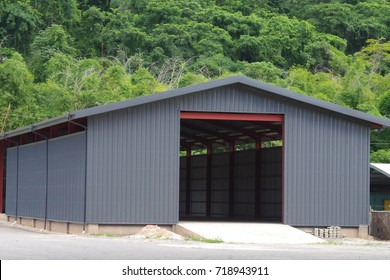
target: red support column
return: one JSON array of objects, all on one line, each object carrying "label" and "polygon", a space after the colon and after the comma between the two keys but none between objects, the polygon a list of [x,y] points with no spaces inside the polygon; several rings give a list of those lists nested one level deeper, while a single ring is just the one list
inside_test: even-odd
[{"label": "red support column", "polygon": [[77,128],[76,124],[69,122],[68,123],[68,134],[71,134],[76,132],[76,126]]},{"label": "red support column", "polygon": [[284,201],[285,203],[284,195],[284,186],[285,188],[284,179],[285,179],[284,174],[284,170],[285,160],[284,156],[285,148],[285,124],[283,121],[282,126],[282,160],[282,168],[281,173],[282,171],[281,178],[281,185],[282,191],[281,189],[282,195],[282,199],[281,197],[282,202],[281,209],[282,207],[281,219],[281,223],[284,224],[285,222],[284,208],[285,210]]},{"label": "red support column", "polygon": [[187,147],[186,150],[186,193],[185,206],[185,210],[186,216],[189,216],[191,213],[191,147]]},{"label": "red support column", "polygon": [[27,144],[27,134],[23,134],[19,136],[20,144],[22,145]]},{"label": "red support column", "polygon": [[5,145],[4,141],[0,141],[0,213],[4,213],[4,202],[3,198],[4,192],[4,161]]},{"label": "red support column", "polygon": [[260,204],[261,206],[261,176],[261,169],[262,171],[261,164],[261,136],[258,136],[256,140],[255,161],[255,218],[259,219],[261,215]]},{"label": "red support column", "polygon": [[49,138],[54,138],[58,136],[58,126],[53,126],[49,128]]},{"label": "red support column", "polygon": [[209,143],[207,146],[207,164],[206,183],[206,216],[211,216],[211,206],[212,192],[211,188],[212,180],[212,143]]},{"label": "red support column", "polygon": [[235,205],[234,197],[234,193],[235,183],[234,185],[235,177],[235,144],[233,139],[229,144],[229,217],[234,217],[234,203]]}]

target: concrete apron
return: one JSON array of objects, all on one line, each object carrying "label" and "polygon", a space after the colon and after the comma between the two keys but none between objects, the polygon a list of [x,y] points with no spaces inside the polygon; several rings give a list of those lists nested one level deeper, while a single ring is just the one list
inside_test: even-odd
[{"label": "concrete apron", "polygon": [[187,231],[187,234],[192,232],[194,236],[202,237],[208,239],[217,239],[225,242],[242,243],[267,244],[296,244],[319,243],[325,242],[324,240],[287,225],[264,223],[249,223],[233,222],[229,223],[223,222],[179,222],[176,227],[181,227],[183,231]]}]

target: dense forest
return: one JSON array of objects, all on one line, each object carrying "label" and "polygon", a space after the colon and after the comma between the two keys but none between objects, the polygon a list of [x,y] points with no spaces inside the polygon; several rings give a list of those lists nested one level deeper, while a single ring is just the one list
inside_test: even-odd
[{"label": "dense forest", "polygon": [[[239,74],[358,110],[385,117],[390,116],[390,0],[284,0],[84,0],[0,0],[0,130],[5,131],[71,111],[158,92],[231,75]],[[390,162],[390,131],[372,132],[372,161]]]}]

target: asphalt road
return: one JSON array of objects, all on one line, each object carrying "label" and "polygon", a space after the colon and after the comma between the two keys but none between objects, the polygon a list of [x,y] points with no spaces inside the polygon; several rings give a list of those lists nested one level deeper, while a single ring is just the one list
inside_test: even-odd
[{"label": "asphalt road", "polygon": [[390,260],[390,242],[385,242],[354,240],[346,240],[342,242],[331,242],[324,244],[285,245],[281,244],[238,244],[228,243],[210,244],[201,242],[151,239],[138,239],[127,237],[117,237],[57,234],[33,230],[18,226],[13,226],[5,222],[0,222],[0,260],[7,260],[191,260],[304,260]]}]

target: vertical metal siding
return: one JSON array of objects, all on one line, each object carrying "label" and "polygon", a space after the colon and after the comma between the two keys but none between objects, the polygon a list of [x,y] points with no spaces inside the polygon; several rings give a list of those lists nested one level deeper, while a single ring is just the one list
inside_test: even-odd
[{"label": "vertical metal siding", "polygon": [[369,160],[367,150],[369,146],[369,127],[327,114],[301,108],[295,108],[295,115],[286,113],[285,122],[285,194],[285,223],[298,226],[318,226],[331,225],[354,226],[361,224],[368,224],[368,206],[369,174],[368,170]]},{"label": "vertical metal siding", "polygon": [[[73,135],[67,136],[50,140],[49,145],[48,186],[48,197],[47,218],[51,220],[82,222],[83,218],[84,201],[85,155],[85,132]],[[18,196],[18,216],[45,219],[46,197],[46,141],[25,145],[19,147],[19,173]],[[6,207],[6,215],[16,215],[16,188],[17,148],[7,148]]]},{"label": "vertical metal siding", "polygon": [[164,106],[146,105],[144,106],[118,111],[89,118],[88,167],[87,223],[147,224],[173,224],[178,221],[179,197],[179,139],[176,134],[167,131],[179,131],[179,111],[172,106]]},{"label": "vertical metal siding", "polygon": [[48,210],[48,219],[53,220],[83,222],[84,204],[85,153],[85,132],[80,133],[53,139],[49,141],[49,167]]},{"label": "vertical metal siding", "polygon": [[46,195],[46,141],[44,141],[33,144],[24,145],[19,147],[19,168],[18,201],[18,216],[44,219],[45,215]]},{"label": "vertical metal siding", "polygon": [[7,215],[14,216],[16,215],[16,196],[17,190],[16,192],[17,178],[16,180],[17,174],[17,148],[15,147],[13,148],[8,148],[7,150],[6,161],[6,187],[5,212]]},{"label": "vertical metal siding", "polygon": [[198,111],[255,113],[276,113],[285,115],[284,182],[284,222],[291,225],[310,226],[330,225],[353,226],[368,223],[369,154],[369,128],[368,124],[287,100],[268,93],[260,93],[248,88],[231,86],[191,94],[131,108],[89,117],[88,168],[88,201],[87,218],[89,223],[170,224],[178,222],[179,204],[179,139],[180,135],[179,110]]}]

